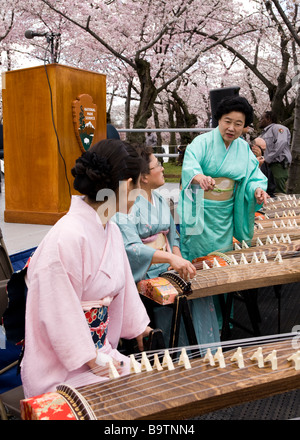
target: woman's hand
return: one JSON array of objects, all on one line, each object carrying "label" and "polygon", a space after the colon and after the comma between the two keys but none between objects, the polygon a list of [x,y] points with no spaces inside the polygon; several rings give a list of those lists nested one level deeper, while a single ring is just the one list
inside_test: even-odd
[{"label": "woman's hand", "polygon": [[172,253],[171,259],[171,263],[169,269],[169,270],[173,269],[177,271],[179,273],[180,277],[188,281],[196,276],[196,269],[195,267],[190,261],[186,260],[180,256],[173,254]]},{"label": "woman's hand", "polygon": [[200,186],[204,191],[213,190],[215,186],[215,181],[212,177],[203,175],[201,174],[199,174],[195,176],[192,181],[193,184],[198,183]]},{"label": "woman's hand", "polygon": [[257,188],[254,195],[258,204],[263,204],[267,203],[267,201],[270,197],[265,191],[260,188]]},{"label": "woman's hand", "polygon": [[138,336],[136,338],[139,350],[142,352],[144,349],[143,342],[143,338],[147,337],[149,334],[153,329],[151,327],[147,326],[144,332]]},{"label": "woman's hand", "polygon": [[180,249],[176,246],[173,247],[173,253],[163,251],[159,250],[155,251],[155,252],[152,258],[152,264],[165,263],[169,264],[168,270],[175,269],[183,279],[188,280],[192,278],[196,275],[196,269],[194,265],[189,261],[184,259],[181,255]]},{"label": "woman's hand", "polygon": [[111,360],[118,373],[121,374],[122,372],[123,366],[123,362],[118,361],[113,358],[105,353],[101,353],[101,351],[97,351],[96,354],[96,358],[93,359],[87,363],[87,364],[94,374],[98,376],[104,376],[109,377],[109,363]]}]

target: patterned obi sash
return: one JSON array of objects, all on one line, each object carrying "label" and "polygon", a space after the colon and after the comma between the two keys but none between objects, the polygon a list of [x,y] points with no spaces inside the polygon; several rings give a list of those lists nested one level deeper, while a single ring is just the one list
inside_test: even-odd
[{"label": "patterned obi sash", "polygon": [[90,329],[91,335],[96,348],[99,349],[104,346],[107,333],[109,320],[108,313],[109,305],[112,299],[113,298],[108,297],[103,300],[94,302],[86,301],[81,302],[82,307],[88,324]]},{"label": "patterned obi sash", "polygon": [[171,252],[170,246],[167,237],[169,230],[165,231],[162,231],[159,233],[148,237],[143,239],[141,239],[144,244],[153,248],[156,250],[159,250]]},{"label": "patterned obi sash", "polygon": [[214,178],[215,182],[216,182],[214,190],[204,191],[204,199],[212,200],[217,201],[223,201],[230,200],[233,196],[235,181],[231,179],[223,177],[218,177],[220,178]]}]

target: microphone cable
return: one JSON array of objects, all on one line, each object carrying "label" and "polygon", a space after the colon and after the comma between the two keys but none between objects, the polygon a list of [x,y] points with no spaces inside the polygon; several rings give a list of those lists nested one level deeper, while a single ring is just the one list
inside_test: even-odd
[{"label": "microphone cable", "polygon": [[48,84],[50,96],[52,122],[57,142],[57,146],[59,154],[63,162],[64,168],[65,177],[68,185],[68,189],[70,198],[70,200],[72,196],[71,192],[71,188],[67,173],[66,161],[61,151],[60,141],[59,138],[56,127],[54,118],[53,99],[52,90],[48,73],[47,68],[47,54],[51,41],[48,37],[47,39],[48,43],[47,47],[45,51],[44,63],[44,67]]}]

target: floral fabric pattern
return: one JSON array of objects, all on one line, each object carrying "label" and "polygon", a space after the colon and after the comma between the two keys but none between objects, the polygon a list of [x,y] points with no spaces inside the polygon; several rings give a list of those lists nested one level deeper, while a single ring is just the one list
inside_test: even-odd
[{"label": "floral fabric pattern", "polygon": [[76,420],[76,418],[68,403],[66,401],[61,395],[55,392],[51,392],[42,395],[31,398],[25,399],[20,402],[21,406],[21,416],[22,420]]},{"label": "floral fabric pattern", "polygon": [[107,329],[109,320],[108,313],[108,306],[102,306],[98,308],[93,308],[85,312],[85,316],[88,324],[90,328],[92,338],[96,348],[99,349],[104,346],[107,333]]}]

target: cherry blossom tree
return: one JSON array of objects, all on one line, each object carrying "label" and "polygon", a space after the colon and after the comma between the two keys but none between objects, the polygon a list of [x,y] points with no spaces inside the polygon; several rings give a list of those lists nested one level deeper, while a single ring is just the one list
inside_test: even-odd
[{"label": "cherry blossom tree", "polygon": [[300,5],[295,1],[293,5],[289,4],[286,4],[284,9],[277,0],[266,1],[270,9],[272,3],[276,9],[282,21],[282,26],[285,25],[291,35],[295,64],[295,75],[292,82],[296,90],[295,109],[292,144],[292,162],[289,175],[288,186],[288,192],[293,193],[300,193],[300,181],[299,177],[300,173],[300,62],[297,58],[296,53],[300,47],[300,22],[298,14]]},{"label": "cherry blossom tree", "polygon": [[12,8],[7,9],[1,9],[0,12],[0,43],[7,37],[12,28],[14,21],[15,14],[14,13],[14,9]]},{"label": "cherry blossom tree", "polygon": [[[256,19],[257,27],[257,32],[239,41],[235,40],[232,42],[225,41],[220,43],[231,55],[233,59],[237,59],[246,66],[249,80],[256,77],[267,92],[270,100],[270,106],[274,112],[278,114],[280,120],[288,125],[292,122],[292,115],[295,105],[295,94],[290,92],[293,87],[294,67],[295,63],[298,64],[297,56],[294,51],[291,36],[278,17],[269,1],[255,0],[249,3],[253,5],[253,23]],[[254,88],[251,95],[255,98],[254,93]],[[202,32],[200,32],[204,36],[209,36]],[[215,40],[215,36],[211,37]],[[295,3],[291,0],[290,3]]]},{"label": "cherry blossom tree", "polygon": [[[161,93],[176,84],[176,81],[192,70],[197,72],[204,56],[220,44],[233,39],[247,32],[254,32],[253,25],[249,27],[247,14],[241,14],[239,2],[232,0],[232,6],[230,10],[230,1],[220,0],[178,0],[174,1],[148,0],[117,0],[108,2],[57,0],[31,0],[21,1],[23,11],[36,17],[39,23],[50,29],[59,28],[69,35],[68,44],[63,42],[61,51],[64,59],[70,60],[76,49],[82,48],[81,63],[108,73],[123,85],[127,95],[127,107],[129,112],[131,100],[136,98],[138,105],[133,118],[133,128],[145,128],[153,110],[156,101]],[[77,52],[76,60],[77,66],[79,61]]]},{"label": "cherry blossom tree", "polygon": [[[11,62],[9,46],[6,46],[5,41],[12,29],[15,20],[14,1],[10,2],[9,0],[7,9],[2,8],[0,11],[0,44],[2,47],[2,53],[0,53],[0,67],[2,67],[5,62],[3,58],[6,57],[6,70],[11,70]],[[2,122],[2,99],[0,105],[0,119]]]},{"label": "cherry blossom tree", "polygon": [[[199,125],[207,125],[210,116],[209,89],[223,86],[240,85],[242,94],[247,96],[258,114],[269,105],[280,110],[285,121],[292,115],[296,96],[293,90],[293,75],[290,68],[298,56],[293,53],[291,34],[281,25],[282,19],[275,12],[275,6],[271,10],[263,0],[251,0],[247,3],[237,0],[174,0],[170,1],[152,0],[110,0],[103,1],[89,0],[9,0],[6,12],[14,10],[14,25],[3,41],[12,53],[34,55],[40,62],[45,59],[45,41],[39,37],[29,41],[24,38],[24,31],[28,29],[61,33],[61,43],[59,48],[60,62],[107,74],[108,92],[113,99],[118,96],[126,100],[126,127],[145,128],[149,120],[154,124],[169,123],[168,110],[180,102],[188,113],[197,115]],[[174,120],[176,127],[181,122],[177,108],[178,121]]]}]

